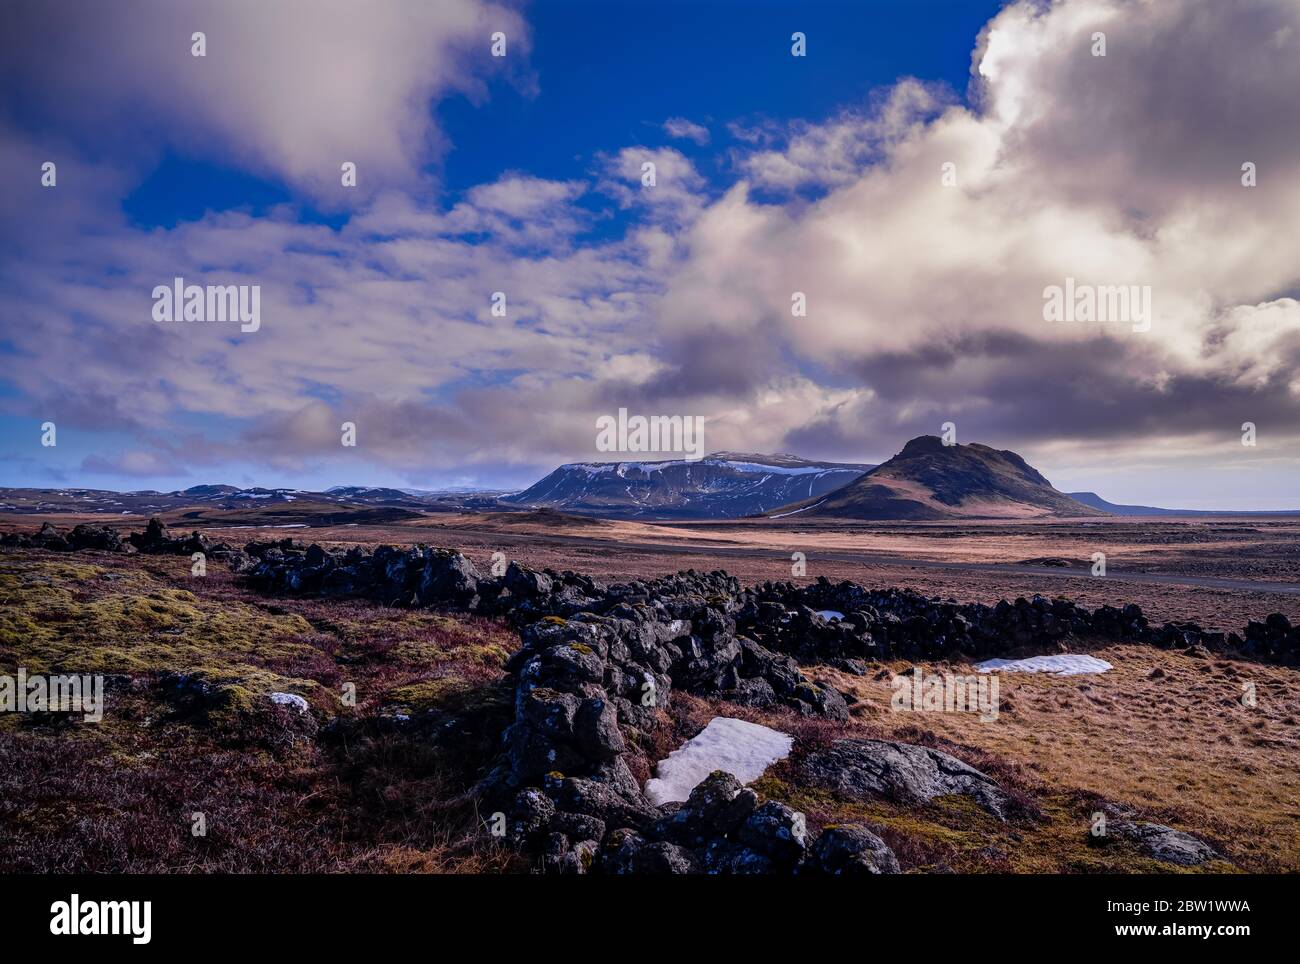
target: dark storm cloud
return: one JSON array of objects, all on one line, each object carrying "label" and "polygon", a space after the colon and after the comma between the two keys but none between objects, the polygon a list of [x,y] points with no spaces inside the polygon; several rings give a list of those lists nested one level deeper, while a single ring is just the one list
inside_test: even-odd
[{"label": "dark storm cloud", "polygon": [[1131,443],[1150,436],[1208,433],[1237,436],[1244,420],[1287,432],[1300,421],[1300,400],[1289,383],[1300,366],[1300,331],[1281,348],[1278,368],[1258,383],[1237,381],[1232,372],[1162,374],[1156,353],[1135,348],[1132,338],[1102,337],[1064,345],[1011,332],[985,332],[919,348],[914,352],[887,352],[858,362],[854,367],[864,386],[873,389],[872,420],[846,425],[840,420],[827,420],[790,435],[790,445],[851,447],[854,441],[873,450],[918,434],[937,434],[942,421],[954,420],[966,439],[996,439],[1007,445],[1069,439],[1113,439]]}]

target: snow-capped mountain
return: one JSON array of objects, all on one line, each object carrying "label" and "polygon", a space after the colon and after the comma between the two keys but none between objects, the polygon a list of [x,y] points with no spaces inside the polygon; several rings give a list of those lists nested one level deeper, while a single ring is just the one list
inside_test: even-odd
[{"label": "snow-capped mountain", "polygon": [[874,466],[813,461],[787,454],[773,455],[718,452],[699,460],[629,461],[602,463],[574,463],[563,465],[524,491],[501,499],[506,503],[561,510],[567,512],[627,518],[682,519],[735,518],[765,512],[771,508],[825,494],[842,487]]}]

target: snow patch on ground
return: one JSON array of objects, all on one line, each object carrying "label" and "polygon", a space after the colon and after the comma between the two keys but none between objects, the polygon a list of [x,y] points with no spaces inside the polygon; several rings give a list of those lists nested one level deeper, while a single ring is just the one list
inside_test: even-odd
[{"label": "snow patch on ground", "polygon": [[646,783],[645,792],[650,801],[656,805],[677,801],[685,801],[692,790],[715,770],[729,772],[744,784],[759,778],[771,764],[789,755],[794,740],[788,735],[762,725],[725,717],[714,717],[701,732],[659,763],[656,769],[657,776]]},{"label": "snow patch on ground", "polygon": [[828,621],[834,619],[843,621],[844,617],[843,613],[835,610],[822,610],[815,613]]},{"label": "snow patch on ground", "polygon": [[274,704],[291,707],[300,713],[306,713],[309,709],[309,704],[307,700],[300,695],[282,692],[271,692],[270,698]]},{"label": "snow patch on ground", "polygon": [[1103,673],[1113,668],[1110,663],[1089,655],[1077,654],[1060,654],[1058,655],[1042,655],[1018,660],[992,659],[976,664],[976,668],[980,673],[997,672],[1046,672],[1061,676]]},{"label": "snow patch on ground", "polygon": [[823,498],[815,504],[799,509],[788,512],[773,515],[771,518],[781,518],[801,513],[817,507],[827,500]]},{"label": "snow patch on ground", "polygon": [[207,527],[213,529],[275,529],[298,528],[305,528],[310,526],[307,524],[280,524],[276,525],[243,525],[219,526]]}]

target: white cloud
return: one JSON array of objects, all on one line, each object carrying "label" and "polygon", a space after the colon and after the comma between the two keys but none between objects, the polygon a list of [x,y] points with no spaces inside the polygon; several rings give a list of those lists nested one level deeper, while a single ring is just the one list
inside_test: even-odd
[{"label": "white cloud", "polygon": [[764,187],[787,191],[806,186],[840,186],[856,180],[868,165],[878,160],[902,139],[915,133],[919,124],[939,110],[951,98],[943,89],[908,78],[891,87],[885,97],[866,111],[849,110],[823,125],[796,120],[783,131],[770,124],[757,131],[738,127],[732,131],[740,139],[751,142],[785,141],[781,150],[764,150],[742,155],[738,167],[754,182]]},{"label": "white cloud", "polygon": [[[616,199],[623,208],[637,207],[647,211],[652,218],[666,220],[679,225],[686,224],[697,216],[704,206],[706,182],[689,159],[673,148],[626,147],[613,155],[603,155],[598,159],[602,168],[601,189]],[[648,184],[653,174],[653,185]]]},{"label": "white cloud", "polygon": [[[1205,430],[1196,423],[1240,404],[1287,423],[1273,428],[1295,438],[1300,391],[1277,381],[1296,363],[1295,314],[1278,295],[1298,290],[1300,272],[1287,238],[1300,218],[1300,99],[1300,58],[1288,57],[1300,5],[1275,0],[1243,19],[1224,6],[1067,0],[1052,7],[1022,2],[1005,8],[986,29],[976,56],[977,107],[946,107],[934,92],[906,80],[865,114],[847,113],[820,125],[763,126],[751,139],[766,146],[740,158],[739,168],[758,186],[780,191],[814,184],[827,192],[813,202],[761,203],[741,185],[704,210],[681,239],[685,254],[664,295],[661,327],[666,333],[708,330],[716,341],[781,344],[795,356],[843,377],[859,376],[878,393],[872,408],[844,407],[841,424],[820,437],[871,440],[910,430],[934,431],[946,411],[1007,442],[1105,432],[1114,444],[1137,445]],[[1129,325],[1050,324],[1042,319],[1043,289],[1069,277],[1088,285],[1151,285],[1155,316],[1151,333],[1135,334]],[[1239,161],[1255,156],[1272,176],[1255,189],[1241,186]],[[1108,32],[1108,57],[1091,57],[1091,34],[1099,28]],[[808,296],[808,317],[792,316],[789,298],[797,290]],[[944,186],[940,173],[955,164],[956,186]]]},{"label": "white cloud", "polygon": [[[47,116],[100,133],[104,150],[139,151],[146,143],[225,163],[235,162],[312,192],[320,202],[342,206],[383,187],[412,187],[421,177],[420,169],[446,146],[429,109],[430,100],[456,91],[478,99],[485,95],[485,78],[499,73],[530,84],[525,67],[530,41],[524,21],[509,7],[477,0],[358,3],[345,0],[149,0],[127,4],[55,2],[19,3],[7,13],[11,27],[0,51]],[[358,164],[357,190],[350,194],[340,185],[340,165],[346,160]],[[490,34],[499,30],[508,34],[507,58],[490,57]],[[190,36],[197,31],[206,35],[206,57],[192,57]]]},{"label": "white cloud", "polygon": [[663,129],[672,138],[690,140],[699,146],[707,145],[710,140],[710,134],[707,128],[685,118],[673,117],[664,122]]}]

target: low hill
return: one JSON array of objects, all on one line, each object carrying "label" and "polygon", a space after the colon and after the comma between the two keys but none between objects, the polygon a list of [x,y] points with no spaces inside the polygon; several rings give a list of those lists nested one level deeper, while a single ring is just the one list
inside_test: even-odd
[{"label": "low hill", "polygon": [[1018,454],[975,443],[946,445],[936,436],[923,436],[910,440],[897,455],[857,479],[823,497],[808,498],[768,514],[776,518],[794,515],[811,518],[895,519],[910,520],[968,518],[1034,518],[1048,516],[1074,517],[1106,514],[1101,510],[1082,503],[1059,491]]}]

